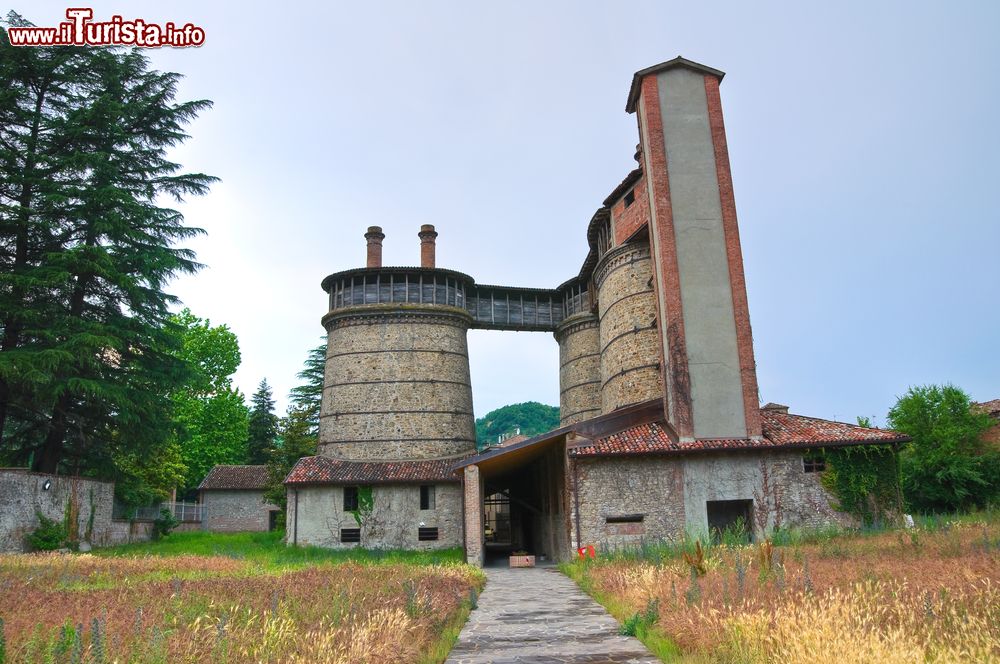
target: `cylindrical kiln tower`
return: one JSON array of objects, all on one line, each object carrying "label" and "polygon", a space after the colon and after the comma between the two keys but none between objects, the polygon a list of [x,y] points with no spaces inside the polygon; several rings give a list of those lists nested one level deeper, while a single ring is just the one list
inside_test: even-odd
[{"label": "cylindrical kiln tower", "polygon": [[562,293],[566,316],[555,330],[554,335],[559,345],[560,427],[601,415],[601,386],[599,320],[592,312],[589,291],[575,278],[559,288]]},{"label": "cylindrical kiln tower", "polygon": [[649,246],[645,241],[628,242],[610,250],[599,261],[594,272],[594,281],[598,294],[600,354],[601,401],[603,414],[624,406],[662,397],[660,366],[661,356],[659,338],[656,326],[655,304]]},{"label": "cylindrical kiln tower", "polygon": [[[320,454],[356,461],[379,461],[453,458],[475,451],[475,431],[466,333],[473,319],[465,309],[466,290],[473,280],[466,275],[429,266],[418,268],[386,268],[370,263],[370,267],[331,274],[322,283],[329,296],[329,312],[322,321],[328,333],[326,369],[319,434]],[[423,227],[421,233],[426,261],[428,237],[434,227]]]}]

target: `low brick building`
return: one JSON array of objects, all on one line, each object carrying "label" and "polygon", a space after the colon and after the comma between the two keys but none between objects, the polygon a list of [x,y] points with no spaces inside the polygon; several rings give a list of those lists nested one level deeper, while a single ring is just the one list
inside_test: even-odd
[{"label": "low brick building", "polygon": [[198,487],[202,503],[205,507],[203,526],[205,530],[224,532],[266,531],[274,529],[276,516],[280,513],[279,508],[264,499],[264,490],[268,480],[267,467],[262,465],[216,465],[208,474]]}]

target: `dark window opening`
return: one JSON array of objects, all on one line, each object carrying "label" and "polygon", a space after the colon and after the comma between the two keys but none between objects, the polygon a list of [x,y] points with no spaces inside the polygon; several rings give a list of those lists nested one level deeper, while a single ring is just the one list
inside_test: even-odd
[{"label": "dark window opening", "polygon": [[438,527],[420,527],[418,530],[418,541],[434,541],[438,540]]},{"label": "dark window opening", "polygon": [[435,485],[420,485],[420,510],[434,510],[436,507]]},{"label": "dark window opening", "polygon": [[341,543],[360,543],[361,535],[360,528],[342,528],[340,532],[340,539]]},{"label": "dark window opening", "polygon": [[273,510],[268,513],[268,531],[272,532],[278,529],[278,519],[280,512],[276,510]]},{"label": "dark window opening", "polygon": [[624,197],[624,201],[625,207],[628,207],[635,202],[635,193],[634,189],[627,193]]},{"label": "dark window opening", "polygon": [[825,472],[825,459],[822,454],[808,454],[803,459],[803,468],[805,473]]},{"label": "dark window opening", "polygon": [[614,515],[606,517],[606,523],[610,524],[627,523],[642,523],[644,519],[644,514],[626,514],[624,515]]},{"label": "dark window opening", "polygon": [[722,500],[720,501],[707,501],[706,504],[709,532],[713,542],[752,542],[752,500]]},{"label": "dark window opening", "polygon": [[343,511],[358,511],[358,486],[344,486],[343,503]]}]

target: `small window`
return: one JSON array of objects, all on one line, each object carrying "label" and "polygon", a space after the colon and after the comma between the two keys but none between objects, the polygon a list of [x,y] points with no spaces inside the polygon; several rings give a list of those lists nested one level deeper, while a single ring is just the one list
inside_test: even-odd
[{"label": "small window", "polygon": [[642,523],[644,519],[644,514],[626,514],[624,515],[614,515],[606,517],[606,523],[610,524],[631,523]]},{"label": "small window", "polygon": [[342,528],[340,532],[340,539],[341,543],[360,543],[361,535],[360,528]]},{"label": "small window", "polygon": [[628,207],[635,202],[635,190],[633,189],[627,193],[624,197],[624,203],[625,207]]},{"label": "small window", "polygon": [[813,454],[807,454],[803,459],[803,467],[805,473],[825,472],[825,460],[822,454],[815,453]]},{"label": "small window", "polygon": [[435,486],[433,485],[420,485],[420,510],[434,510],[436,505]]},{"label": "small window", "polygon": [[358,486],[344,486],[343,503],[343,511],[358,511]]},{"label": "small window", "polygon": [[438,527],[420,527],[418,530],[418,541],[434,541],[438,540]]}]

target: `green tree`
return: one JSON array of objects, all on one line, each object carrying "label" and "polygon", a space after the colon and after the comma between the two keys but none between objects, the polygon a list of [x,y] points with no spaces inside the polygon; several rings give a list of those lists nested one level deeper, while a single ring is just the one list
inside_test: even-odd
[{"label": "green tree", "polygon": [[969,396],[959,388],[949,384],[911,387],[889,411],[888,420],[891,427],[914,438],[901,454],[901,469],[904,497],[909,508],[921,512],[955,511],[983,505],[1000,496],[996,469],[1000,461],[997,451],[985,447],[981,435],[992,423],[988,415],[975,409]]},{"label": "green tree", "polygon": [[[177,300],[163,289],[172,277],[199,269],[192,252],[176,245],[202,231],[186,226],[179,211],[160,205],[161,198],[205,194],[214,177],[179,172],[181,166],[166,159],[166,150],[188,138],[183,127],[212,104],[205,100],[175,103],[178,74],[151,70],[146,56],[138,50],[55,47],[11,49],[5,31],[0,38],[0,269],[3,336],[0,346],[0,413],[3,456],[21,463],[32,458],[34,470],[113,474],[118,467],[113,456],[150,456],[170,443],[172,430],[171,393],[188,379],[187,366],[175,356],[176,339],[167,308]],[[10,14],[10,24],[24,21]]]},{"label": "green tree", "polygon": [[297,461],[303,457],[316,455],[317,438],[313,430],[309,411],[305,409],[292,408],[281,421],[280,428],[281,444],[272,449],[267,463],[269,480],[265,493],[265,499],[272,503],[281,507],[282,511],[279,519],[283,521],[286,505],[286,493],[283,481]]},{"label": "green tree", "polygon": [[248,464],[266,464],[271,451],[275,446],[278,434],[278,418],[274,412],[274,401],[272,391],[266,379],[263,379],[251,399],[251,409],[249,419],[249,434],[247,446]]},{"label": "green tree", "polygon": [[242,360],[237,337],[226,325],[212,326],[210,321],[197,318],[187,308],[171,319],[179,329],[180,347],[176,354],[191,370],[191,377],[182,388],[172,394],[180,455],[186,469],[183,487],[194,488],[215,464],[236,464],[244,462],[247,456],[246,444],[249,430],[248,411],[242,394],[232,384],[232,377]]},{"label": "green tree", "polygon": [[303,368],[296,376],[304,382],[290,390],[290,405],[295,409],[304,411],[310,426],[310,434],[314,436],[318,435],[319,421],[324,382],[326,353],[326,342],[308,351],[308,355]]},{"label": "green tree", "polygon": [[528,436],[534,436],[558,428],[560,416],[558,407],[549,406],[536,402],[526,402],[517,404],[508,405],[492,411],[485,416],[476,420],[477,442],[479,446],[495,443],[499,435],[513,431],[519,427],[522,434]]}]

